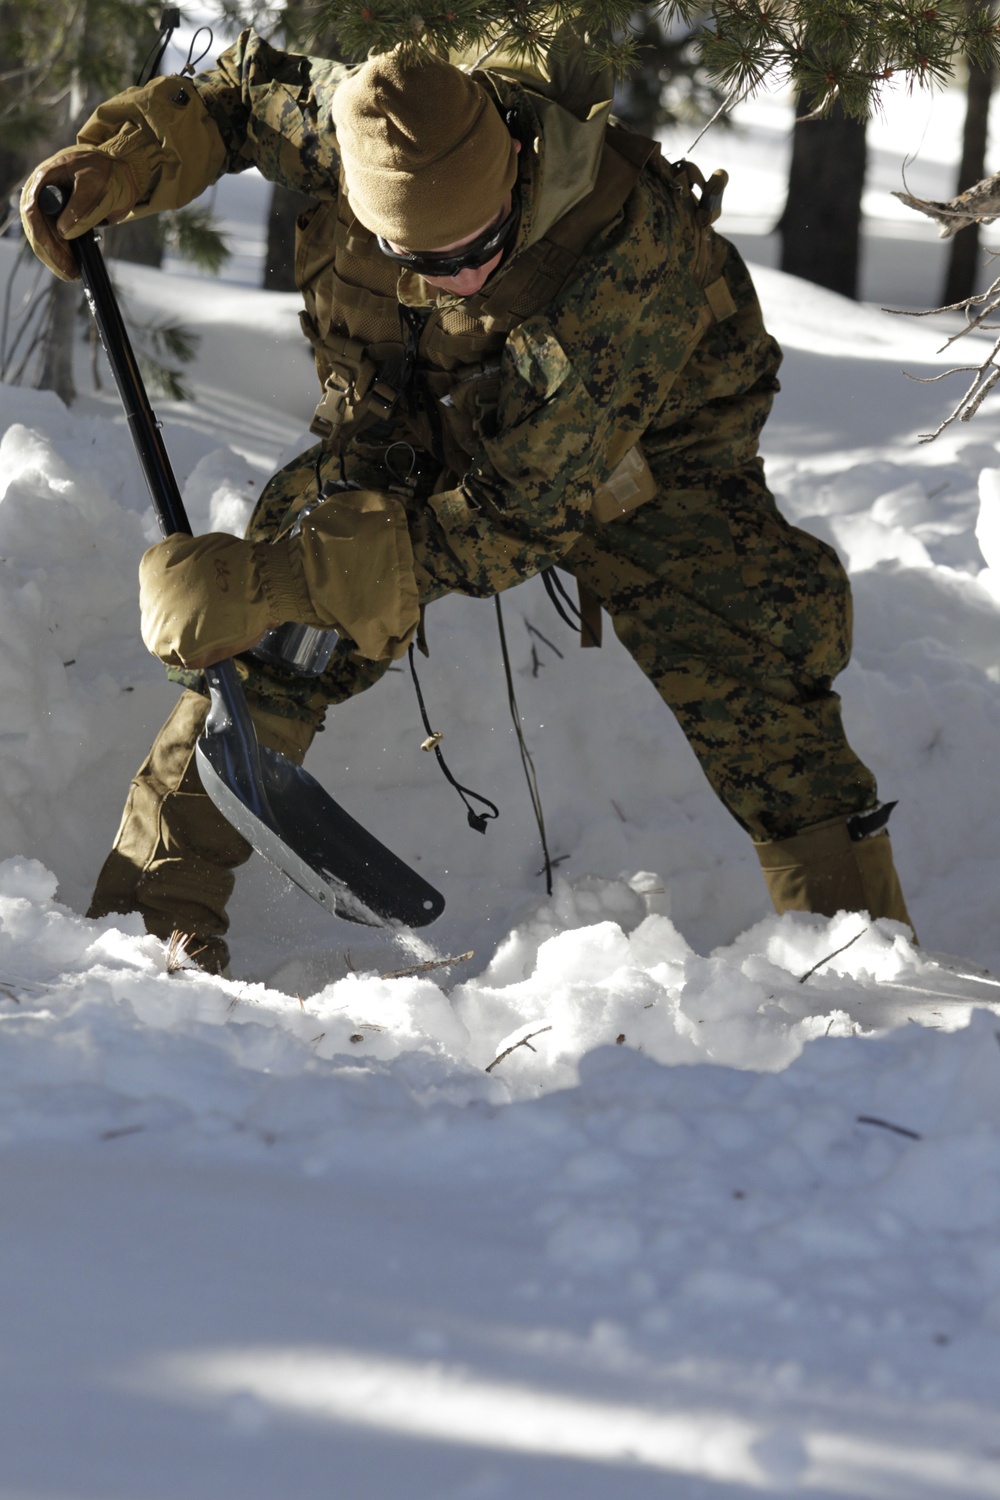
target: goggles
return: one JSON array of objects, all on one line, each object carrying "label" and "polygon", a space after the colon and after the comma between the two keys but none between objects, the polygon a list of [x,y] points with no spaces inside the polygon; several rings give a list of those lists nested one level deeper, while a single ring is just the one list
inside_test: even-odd
[{"label": "goggles", "polygon": [[378,247],[385,256],[421,276],[449,278],[458,275],[463,269],[478,269],[507,247],[514,235],[518,222],[520,210],[519,198],[515,191],[512,195],[511,211],[497,223],[492,224],[473,240],[453,251],[444,252],[395,250],[382,236],[377,236]]}]

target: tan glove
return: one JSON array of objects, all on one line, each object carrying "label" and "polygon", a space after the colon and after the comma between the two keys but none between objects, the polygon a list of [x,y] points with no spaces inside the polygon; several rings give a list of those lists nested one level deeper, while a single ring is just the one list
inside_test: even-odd
[{"label": "tan glove", "polygon": [[[116,224],[126,217],[137,201],[138,189],[133,172],[126,161],[93,146],[71,146],[41,163],[25,183],[21,197],[21,217],[25,233],[37,257],[63,281],[79,280],[79,270],[67,241],[102,223]],[[37,201],[41,188],[53,183],[69,193],[69,200],[56,220],[41,211]]]},{"label": "tan glove", "polygon": [[227,534],[210,534],[195,538],[176,533],[147,551],[140,564],[140,601],[143,639],[149,650],[170,665],[200,669],[255,646],[269,628],[290,621],[337,630],[354,641],[359,654],[373,660],[395,659],[404,653],[419,621],[419,603],[405,512],[395,497],[363,490],[335,496],[304,519],[300,534],[254,544]]},{"label": "tan glove", "polygon": [[267,595],[254,556],[256,546],[229,534],[208,534],[196,538],[176,533],[149,549],[140,562],[141,635],[149,650],[169,665],[196,668],[209,666],[255,645],[269,628],[293,616],[281,612]]},{"label": "tan glove", "polygon": [[[101,223],[117,224],[133,213],[136,217],[181,207],[192,201],[226,169],[226,144],[194,85],[187,78],[159,77],[141,88],[130,88],[100,104],[78,133],[78,142],[40,164],[24,187],[20,207],[26,235],[39,258],[65,281],[77,279],[76,263],[66,241]],[[37,207],[38,192],[51,181],[69,190],[72,199],[54,224]]]}]

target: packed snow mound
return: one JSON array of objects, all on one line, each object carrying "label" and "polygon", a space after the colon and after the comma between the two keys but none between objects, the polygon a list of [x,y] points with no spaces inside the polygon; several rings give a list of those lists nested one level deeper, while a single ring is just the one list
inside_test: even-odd
[{"label": "packed snow mound", "polygon": [[[0,1024],[7,1023],[1,1110],[10,1132],[54,1129],[25,1106],[26,1098],[51,1089],[71,1138],[125,1128],[171,1129],[219,1110],[213,1089],[234,1090],[228,1128],[259,1111],[280,1084],[284,1108],[305,1082],[294,1115],[304,1140],[329,1122],[328,1109],[345,1078],[383,1078],[393,1110],[530,1100],[579,1086],[589,1054],[614,1045],[665,1067],[708,1063],[758,1073],[789,1070],[812,1040],[871,1035],[914,1018],[945,1032],[967,1027],[976,1005],[1000,1011],[1000,978],[922,956],[901,925],[846,913],[833,921],[802,914],[772,916],[708,958],[694,953],[668,916],[647,912],[648,901],[625,883],[558,881],[554,896],[507,936],[482,974],[457,983],[442,983],[438,972],[455,964],[424,961],[381,972],[353,971],[311,993],[207,976],[184,949],[146,935],[136,915],[94,924],[56,901],[56,880],[39,862],[19,858],[0,863]],[[120,1069],[145,1046],[150,1052],[131,1089]],[[192,1094],[192,1078],[204,1081],[204,1098]],[[74,1092],[84,1102],[66,1112]]]},{"label": "packed snow mound", "polygon": [[[414,1494],[515,1498],[528,1470],[530,1494],[562,1496],[559,1463],[581,1466],[581,1495],[651,1496],[666,1475],[682,1495],[803,1492],[902,1499],[994,1494],[1000,1287],[1000,1093],[996,1088],[1000,1019],[974,980],[921,956],[894,924],[775,916],[704,958],[629,885],[567,882],[506,938],[486,971],[447,992],[429,973],[352,973],[308,995],[211,977],[171,959],[134,919],[92,924],[56,901],[54,877],[34,860],[0,864],[0,1139],[12,1230],[60,1315],[60,1337],[39,1341],[36,1283],[15,1275],[4,1320],[13,1347],[33,1347],[30,1375],[16,1373],[22,1415],[0,1464],[17,1477],[39,1461],[38,1394],[60,1382],[69,1447],[47,1444],[44,1472],[62,1479],[85,1439],[131,1473],[166,1462],[179,1421],[194,1425],[247,1496],[273,1494],[272,1465],[304,1464],[304,1494],[320,1496],[332,1456],[367,1432],[383,1438],[346,1494],[387,1496],[404,1468]],[[97,1395],[63,1349],[94,1338],[102,1351]],[[452,1489],[423,1471],[446,1456]]]}]

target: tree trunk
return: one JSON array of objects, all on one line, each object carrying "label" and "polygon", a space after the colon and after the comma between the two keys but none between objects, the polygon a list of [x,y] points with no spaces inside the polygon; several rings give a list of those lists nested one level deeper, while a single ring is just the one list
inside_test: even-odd
[{"label": "tree trunk", "polygon": [[14,223],[17,218],[17,200],[16,191],[29,169],[24,157],[24,153],[10,149],[0,142],[0,225]]},{"label": "tree trunk", "polygon": [[[993,69],[982,69],[970,59],[962,153],[955,193],[960,193],[977,183],[986,176],[985,162],[988,137],[988,117],[994,78]],[[980,252],[980,224],[974,223],[958,231],[952,241],[942,298],[943,306],[959,302],[975,294],[977,274],[982,262]]]},{"label": "tree trunk", "polygon": [[866,122],[848,118],[838,102],[826,119],[804,120],[812,106],[798,99],[787,200],[777,228],[781,236],[781,270],[856,299],[859,290],[861,203],[866,167]]},{"label": "tree trunk", "polygon": [[298,216],[316,201],[310,197],[280,184],[273,184],[267,228],[267,247],[262,285],[265,290],[284,291],[295,291],[294,270],[296,221]]},{"label": "tree trunk", "polygon": [[76,393],[73,371],[73,359],[77,314],[80,303],[80,288],[78,284],[56,281],[52,289],[42,368],[38,383],[38,389],[53,390],[68,407],[75,401]]}]

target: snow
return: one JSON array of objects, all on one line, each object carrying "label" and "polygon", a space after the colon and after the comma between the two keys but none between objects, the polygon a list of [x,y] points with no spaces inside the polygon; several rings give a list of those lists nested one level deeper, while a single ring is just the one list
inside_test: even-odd
[{"label": "snow", "polygon": [[[445,891],[448,909],[435,926],[395,941],[331,920],[256,858],[242,873],[233,907],[234,980],[178,969],[134,917],[91,922],[81,915],[135,769],[176,694],[138,640],[136,563],[157,533],[116,402],[106,385],[66,412],[52,395],[0,387],[0,1190],[4,1204],[0,1313],[0,1500],[310,1496],[463,1500],[808,1494],[912,1500],[1000,1495],[1000,984],[978,968],[999,969],[1000,808],[993,790],[1000,729],[1000,444],[997,399],[929,445],[952,387],[914,382],[948,368],[930,325],[854,305],[762,266],[755,272],[769,324],[786,349],[782,392],[765,436],[770,478],[789,517],[835,542],[851,568],[856,596],[856,656],[840,682],[851,739],[894,799],[893,844],[922,947],[891,922],[771,914],[752,850],[711,795],[677,727],[614,640],[582,653],[535,582],[504,597],[517,694],[558,869],[550,897],[509,714],[492,606],[448,599],[433,607],[421,683],[453,771],[502,807],[482,838],[429,757],[407,673],[336,711],[308,761],[323,786]],[[122,266],[117,273],[133,308],[183,317],[203,334],[193,405],[156,404],[195,529],[240,529],[271,469],[305,446],[314,382],[291,297],[254,293],[247,284]],[[900,300],[930,301],[900,251]],[[0,277],[8,276],[16,250],[0,243]],[[775,152],[756,166],[773,188]]]}]

